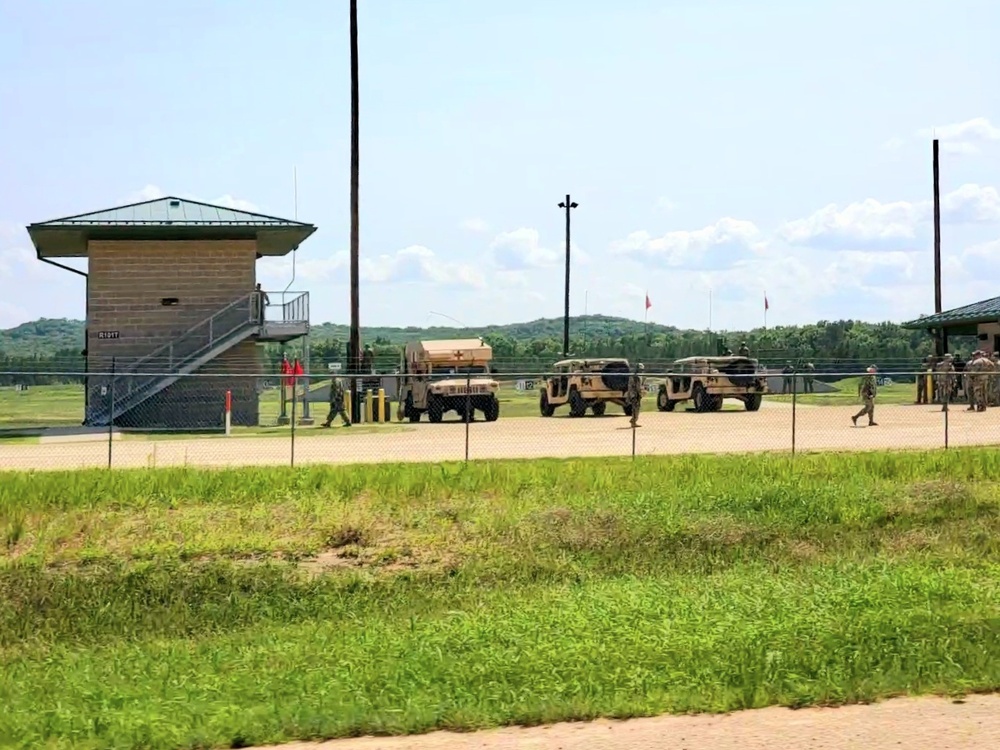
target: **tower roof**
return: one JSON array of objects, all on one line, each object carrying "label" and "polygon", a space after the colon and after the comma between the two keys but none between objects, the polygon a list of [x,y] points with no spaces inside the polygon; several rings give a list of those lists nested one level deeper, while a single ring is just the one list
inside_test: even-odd
[{"label": "tower roof", "polygon": [[152,200],[31,224],[26,228],[40,257],[86,257],[88,240],[257,240],[257,253],[262,256],[278,256],[287,254],[316,231],[315,225],[266,215],[169,196]]}]

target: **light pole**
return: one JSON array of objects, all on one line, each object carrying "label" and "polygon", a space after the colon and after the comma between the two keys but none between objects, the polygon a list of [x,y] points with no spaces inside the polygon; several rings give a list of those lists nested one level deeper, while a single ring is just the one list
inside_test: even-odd
[{"label": "light pole", "polygon": [[571,196],[567,194],[564,202],[558,203],[559,207],[565,209],[565,288],[564,311],[563,356],[569,356],[569,326],[570,304],[570,258],[571,236],[571,210],[576,208],[579,204],[571,201]]}]

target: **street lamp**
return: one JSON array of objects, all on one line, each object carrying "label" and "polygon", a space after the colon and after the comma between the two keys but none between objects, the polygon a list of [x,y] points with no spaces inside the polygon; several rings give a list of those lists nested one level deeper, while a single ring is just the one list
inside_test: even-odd
[{"label": "street lamp", "polygon": [[569,326],[570,304],[570,257],[571,235],[571,210],[577,207],[578,203],[571,201],[571,196],[567,194],[564,202],[559,202],[558,207],[565,209],[565,220],[566,224],[565,233],[565,283],[564,316],[563,355],[569,356]]}]

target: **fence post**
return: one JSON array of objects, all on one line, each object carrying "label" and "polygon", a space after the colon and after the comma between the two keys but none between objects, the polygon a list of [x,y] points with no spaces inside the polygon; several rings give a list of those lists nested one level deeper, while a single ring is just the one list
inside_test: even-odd
[{"label": "fence post", "polygon": [[296,395],[298,377],[293,374],[292,379],[291,417],[290,418],[290,464],[293,468],[295,464],[295,446],[296,424],[296,404],[297,400]]},{"label": "fence post", "polygon": [[797,418],[797,393],[798,377],[797,368],[793,370],[792,397],[792,423],[791,446],[792,456],[794,457],[796,453],[796,440]]},{"label": "fence post", "polygon": [[226,436],[231,436],[231,417],[232,399],[231,390],[227,390],[225,396],[225,432]]},{"label": "fence post", "polygon": [[114,417],[116,374],[116,357],[113,356],[111,363],[111,374],[109,412],[108,439],[108,469],[111,469],[113,464],[113,439]]},{"label": "fence post", "polygon": [[464,458],[465,462],[469,462],[470,427],[473,415],[471,401],[471,366],[467,373],[466,396],[465,421],[465,435]]}]

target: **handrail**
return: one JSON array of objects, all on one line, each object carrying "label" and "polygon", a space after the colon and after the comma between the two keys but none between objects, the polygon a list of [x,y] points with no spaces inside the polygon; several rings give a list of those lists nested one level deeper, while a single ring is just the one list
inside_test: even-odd
[{"label": "handrail", "polygon": [[[206,325],[209,325],[209,334],[210,342],[214,333],[212,324],[215,319],[223,315],[239,304],[249,301],[257,292],[252,293],[240,297],[188,329],[165,344],[132,363],[122,374],[126,374],[137,371],[144,364],[152,360],[163,358],[164,353],[171,353],[176,344]],[[168,362],[172,364],[173,356],[168,356]],[[247,321],[250,319],[249,311]]]}]

